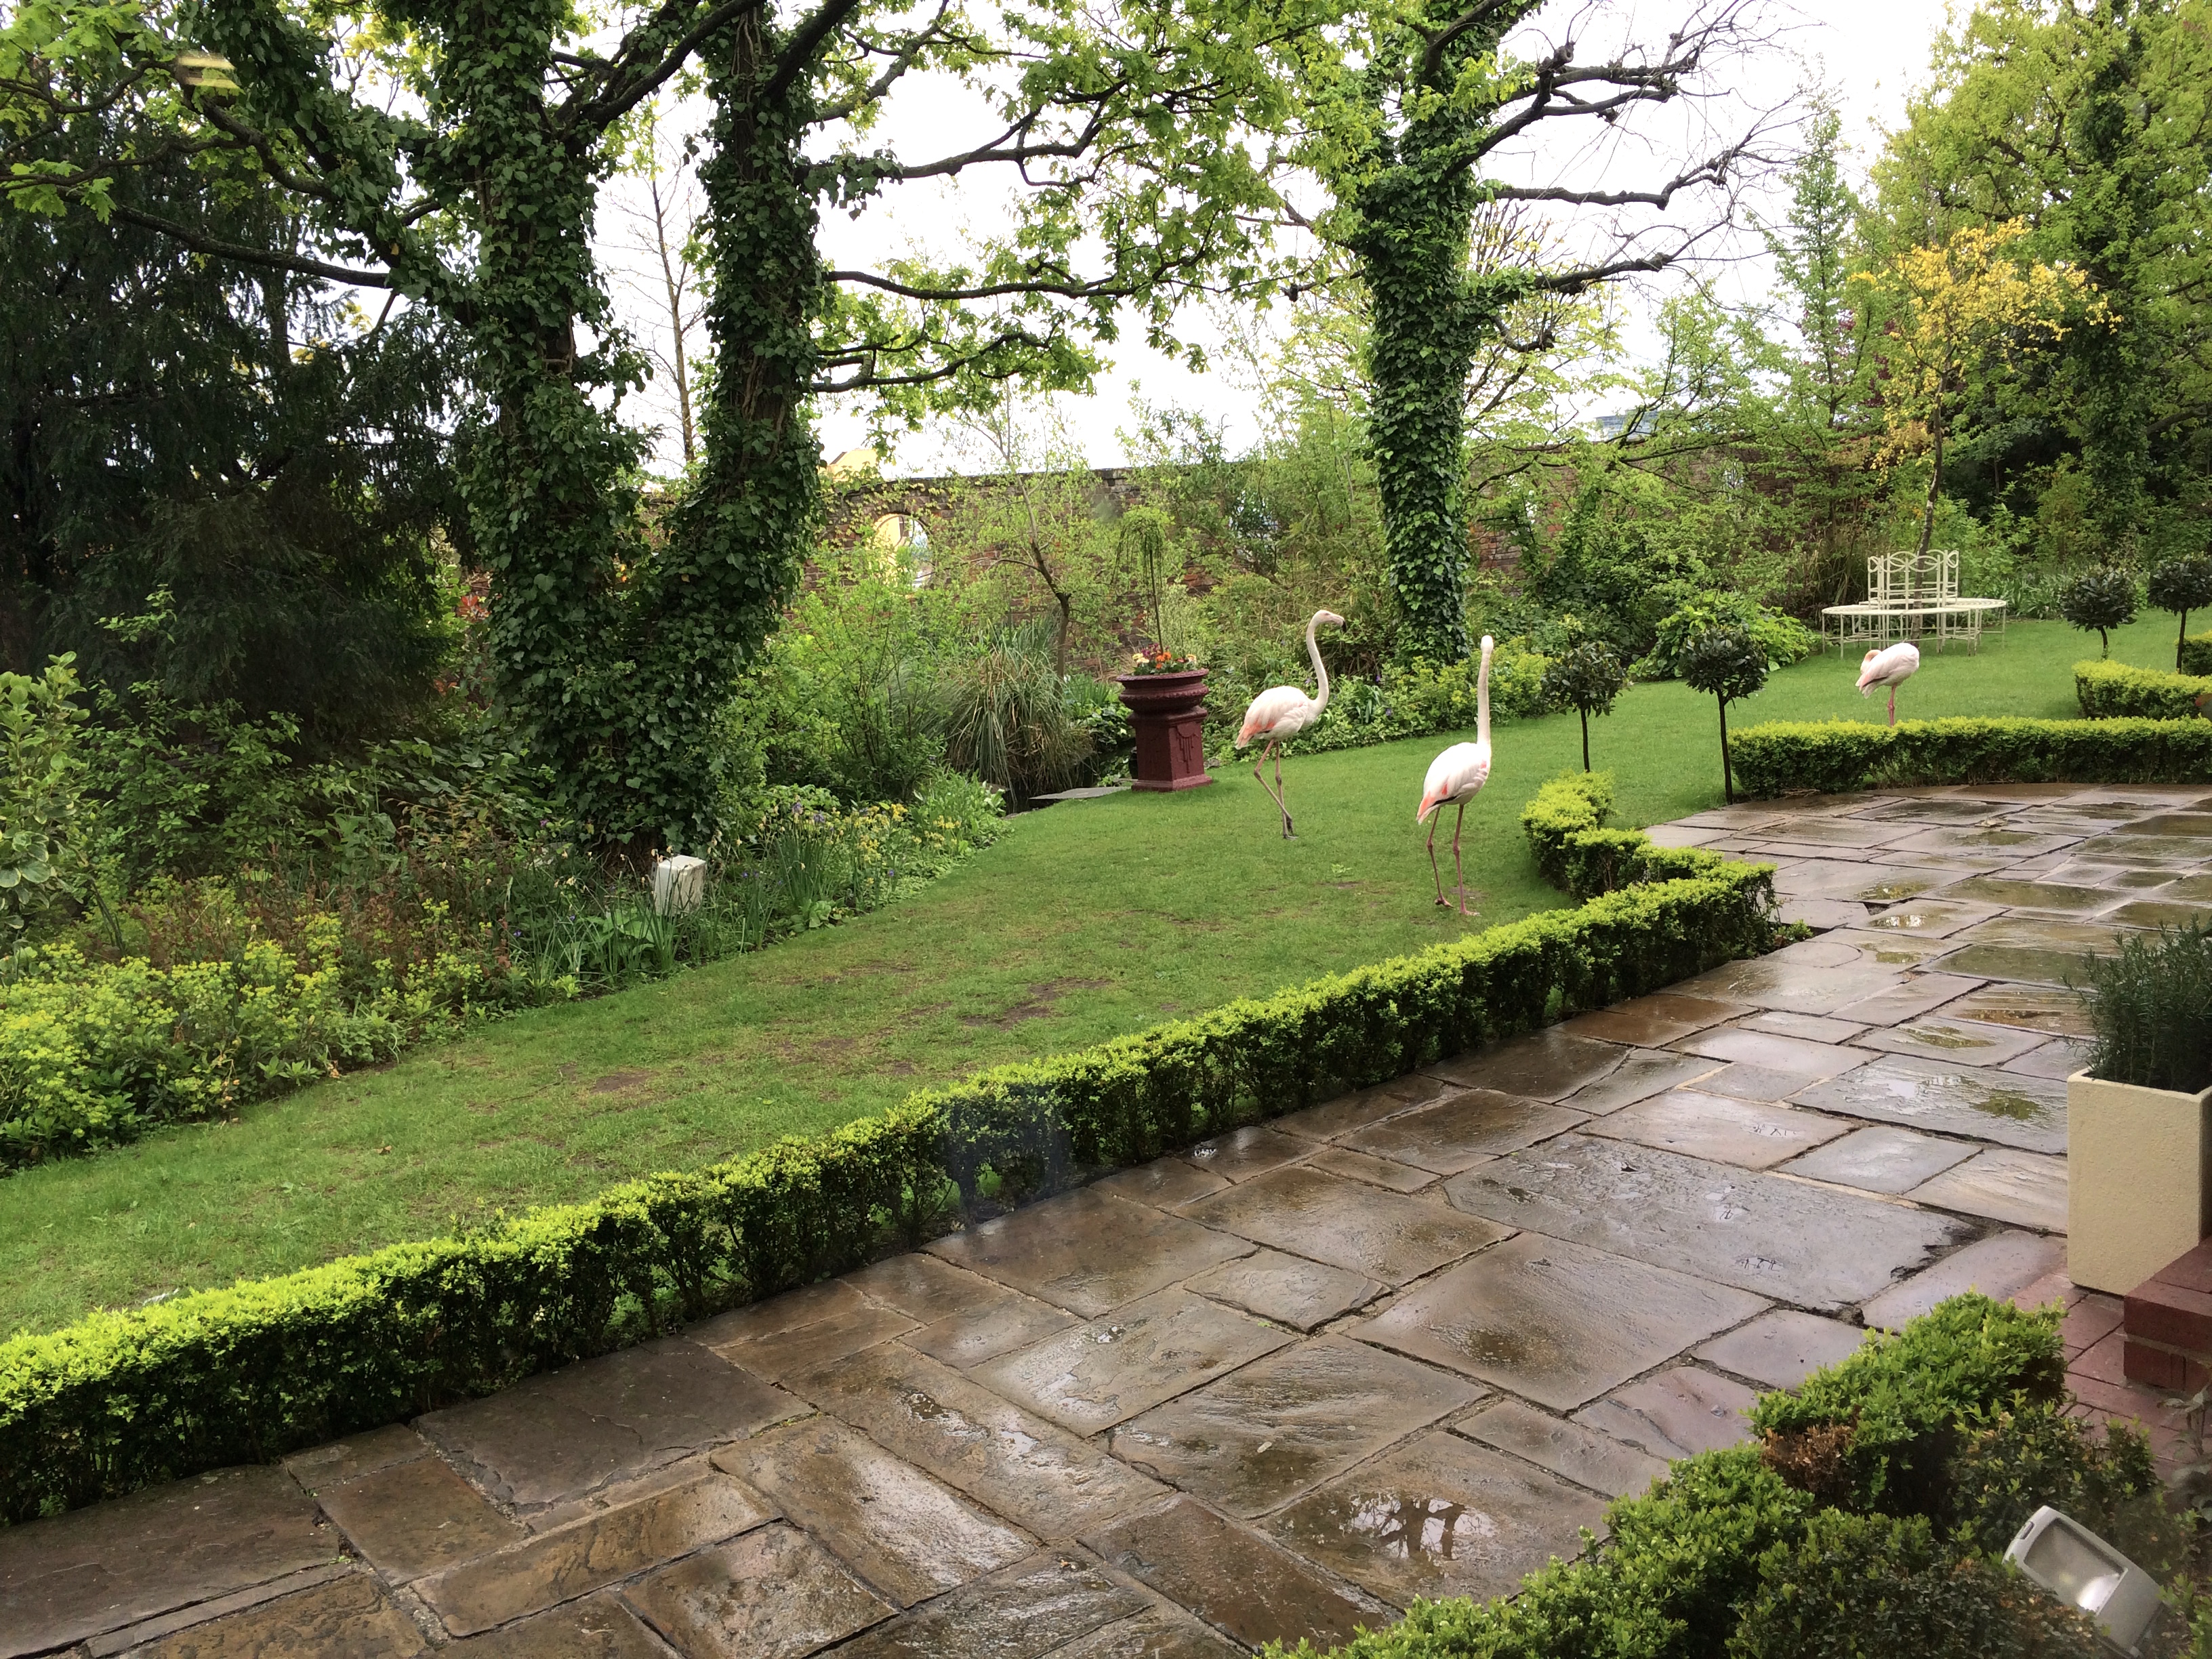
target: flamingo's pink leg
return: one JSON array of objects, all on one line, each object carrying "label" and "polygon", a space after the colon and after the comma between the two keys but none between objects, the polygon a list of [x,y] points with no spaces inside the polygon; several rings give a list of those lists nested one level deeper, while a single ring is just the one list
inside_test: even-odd
[{"label": "flamingo's pink leg", "polygon": [[1436,903],[1440,907],[1449,907],[1449,902],[1444,897],[1441,885],[1440,872],[1434,848],[1434,836],[1441,817],[1440,808],[1431,815],[1427,842],[1427,848],[1432,867],[1432,876],[1436,882]]},{"label": "flamingo's pink leg", "polygon": [[1889,687],[1888,703],[1888,724],[1893,727],[1896,723],[1895,702],[1896,687],[1893,684]]},{"label": "flamingo's pink leg", "polygon": [[1461,830],[1463,826],[1465,802],[1462,801],[1459,805],[1453,842],[1455,877],[1460,902],[1459,910],[1463,916],[1469,915],[1467,906],[1463,872],[1461,854]]},{"label": "flamingo's pink leg", "polygon": [[[1255,768],[1255,777],[1277,805],[1285,823],[1284,835],[1290,837],[1290,817],[1281,794],[1279,768],[1279,750],[1275,739],[1270,738],[1264,746],[1259,760]],[[1277,775],[1276,785],[1271,789],[1262,769],[1270,751],[1274,752]]]}]

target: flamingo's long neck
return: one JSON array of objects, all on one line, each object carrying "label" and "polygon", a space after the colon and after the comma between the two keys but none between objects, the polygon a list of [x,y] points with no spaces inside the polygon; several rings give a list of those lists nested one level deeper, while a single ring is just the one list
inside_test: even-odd
[{"label": "flamingo's long neck", "polygon": [[1489,683],[1492,656],[1492,649],[1486,643],[1481,652],[1478,681],[1478,743],[1486,747],[1491,744]]},{"label": "flamingo's long neck", "polygon": [[1310,620],[1307,635],[1310,654],[1315,668],[1318,686],[1318,694],[1313,704],[1316,716],[1327,707],[1330,695],[1330,685],[1324,662],[1318,647],[1316,634],[1318,616]]}]

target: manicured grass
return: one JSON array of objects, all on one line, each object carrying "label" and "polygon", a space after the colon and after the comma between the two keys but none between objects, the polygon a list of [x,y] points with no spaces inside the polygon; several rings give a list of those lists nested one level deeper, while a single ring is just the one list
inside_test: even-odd
[{"label": "manicured grass", "polygon": [[[624,1177],[731,1157],[781,1134],[814,1133],[987,1065],[1061,1050],[1425,945],[1564,902],[1539,882],[1516,828],[1519,807],[1545,779],[1580,761],[1575,719],[1559,716],[1498,726],[1492,782],[1466,813],[1465,866],[1481,914],[1469,921],[1437,908],[1414,810],[1428,759],[1449,737],[1291,760],[1285,769],[1300,838],[1286,844],[1247,766],[1224,771],[1216,787],[1171,797],[1124,795],[1022,816],[997,845],[897,907],[640,990],[531,1014],[243,1113],[241,1121],[172,1129],[98,1158],[57,1162],[0,1181],[0,1330],[51,1328],[99,1305],[289,1269],[533,1205],[581,1198]],[[1659,823],[1718,802],[1720,775],[1714,703],[1675,684],[1635,687],[1591,732],[1595,764],[1616,771],[1622,823]],[[1976,658],[1934,655],[1900,696],[1902,714],[2074,714],[2070,669],[2084,637],[2057,623],[2023,624]],[[1829,655],[1786,671],[1730,717],[1737,727],[1774,718],[1881,720],[1882,704],[1852,691],[1856,664]],[[2116,659],[2170,668],[2172,627],[2161,617],[2115,638]]]}]

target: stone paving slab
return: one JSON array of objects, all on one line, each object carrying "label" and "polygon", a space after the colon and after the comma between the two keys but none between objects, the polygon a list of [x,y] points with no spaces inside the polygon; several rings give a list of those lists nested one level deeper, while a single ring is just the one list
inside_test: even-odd
[{"label": "stone paving slab", "polygon": [[1524,1147],[1586,1121],[1583,1113],[1489,1089],[1472,1089],[1345,1136],[1343,1144],[1349,1148],[1442,1176],[1456,1175],[1482,1160]]},{"label": "stone paving slab", "polygon": [[1188,1207],[1186,1213],[1207,1225],[1398,1286],[1504,1237],[1504,1230],[1434,1203],[1398,1195],[1296,1166],[1272,1174]]},{"label": "stone paving slab", "polygon": [[1793,1108],[1679,1089],[1626,1109],[1592,1125],[1594,1133],[1751,1169],[1767,1169],[1850,1131],[1848,1121]]},{"label": "stone paving slab", "polygon": [[1478,1379],[1557,1410],[1568,1410],[1765,1308],[1758,1297],[1641,1261],[1528,1233],[1401,1294],[1387,1311],[1353,1328],[1358,1337]]},{"label": "stone paving slab", "polygon": [[1575,1413],[1575,1420],[1662,1459],[1672,1460],[1741,1444],[1752,1437],[1746,1414],[1758,1398],[1754,1390],[1698,1366],[1681,1364],[1640,1380]]},{"label": "stone paving slab", "polygon": [[1846,1076],[1808,1088],[1795,1097],[1796,1103],[1851,1117],[1889,1121],[1924,1131],[1994,1142],[2032,1152],[2062,1154],[2065,1148],[2065,1090],[2063,1084],[1999,1070],[1936,1063],[1910,1056],[1875,1061]]},{"label": "stone paving slab", "polygon": [[1263,1515],[1382,1448],[1475,1401],[1484,1391],[1457,1378],[1355,1342],[1327,1337],[1285,1350],[1144,1414],[1115,1431],[1110,1443],[1114,1455],[1242,1518]]},{"label": "stone paving slab", "polygon": [[896,1458],[866,1437],[833,1419],[816,1418],[743,1442],[714,1455],[714,1464],[770,1499],[883,1597],[901,1607],[911,1606],[1028,1557],[1035,1540],[988,1515],[928,1475]]},{"label": "stone paving slab", "polygon": [[1788,1310],[1775,1310],[1695,1350],[1694,1357],[1713,1369],[1742,1376],[1771,1389],[1796,1389],[1812,1372],[1842,1361],[1866,1340],[1866,1330],[1836,1321]]},{"label": "stone paving slab", "polygon": [[620,1601],[611,1595],[597,1595],[472,1638],[449,1644],[448,1651],[457,1659],[666,1659],[668,1650]]},{"label": "stone paving slab", "polygon": [[1381,1626],[1388,1618],[1338,1588],[1305,1559],[1228,1522],[1188,1498],[1181,1498],[1161,1511],[1131,1518],[1083,1540],[1104,1560],[1173,1600],[1249,1648],[1274,1640],[1292,1644],[1307,1638],[1327,1649],[1347,1640],[1362,1626]]},{"label": "stone paving slab", "polygon": [[1369,1302],[1386,1290],[1380,1283],[1344,1270],[1272,1250],[1265,1250],[1227,1263],[1187,1281],[1188,1289],[1216,1300],[1227,1302],[1272,1322],[1309,1332]]},{"label": "stone paving slab", "polygon": [[1292,1334],[1176,1288],[1121,1309],[1111,1316],[1054,1335],[976,1369],[975,1377],[992,1391],[1083,1435],[1098,1432],[1286,1344]]},{"label": "stone paving slab", "polygon": [[1285,1545],[1401,1608],[1417,1596],[1470,1595],[1484,1599],[1513,1591],[1522,1577],[1555,1558],[1571,1559],[1580,1552],[1579,1528],[1600,1526],[1605,1501],[1455,1435],[1431,1432],[1331,1483],[1291,1508],[1269,1528]]},{"label": "stone paving slab", "polygon": [[1883,1194],[1903,1194],[1973,1155],[1978,1143],[1933,1137],[1893,1127],[1870,1127],[1855,1131],[1786,1164],[1788,1174]]},{"label": "stone paving slab", "polygon": [[469,1635],[526,1616],[651,1569],[658,1561],[682,1555],[760,1525],[775,1516],[775,1510],[737,1482],[713,1475],[573,1522],[421,1582],[418,1592],[454,1635]]},{"label": "stone paving slab", "polygon": [[527,1380],[499,1395],[418,1418],[416,1426],[495,1501],[523,1510],[546,1507],[668,1464],[685,1455],[781,1421],[802,1409],[790,1395],[731,1364],[697,1342],[672,1338]]},{"label": "stone paving slab", "polygon": [[936,1241],[927,1248],[940,1257],[1087,1318],[1103,1315],[1251,1249],[1251,1244],[1151,1206],[1085,1190],[1066,1195],[1050,1206],[1036,1206]]},{"label": "stone paving slab", "polygon": [[1046,1659],[1108,1626],[1144,1617],[1153,1610],[1145,1595],[1085,1559],[1047,1551],[887,1624],[838,1650],[839,1659],[948,1659],[949,1656],[976,1655],[981,1659]]},{"label": "stone paving slab", "polygon": [[2169,1463],[2183,1450],[2154,1392],[2127,1382],[2115,1359],[2119,1305],[2064,1280],[2063,1079],[2083,1061],[2080,1005],[2058,982],[2119,928],[2212,908],[2212,793],[2003,785],[1747,804],[1662,830],[1723,849],[1775,848],[1778,889],[1819,936],[1656,994],[1250,1127],[861,1270],[447,1411],[229,1474],[0,1532],[0,1652],[415,1654],[442,1643],[498,1659],[780,1655],[866,1659],[1222,1659],[1274,1637],[1334,1641],[1419,1595],[1504,1591],[1682,1451],[1735,1439],[1755,1389],[1788,1386],[1960,1289],[2063,1307],[2075,1411],[2093,1421],[2139,1418]]},{"label": "stone paving slab", "polygon": [[1504,1400],[1462,1420],[1455,1431],[1532,1463],[1609,1499],[1642,1492],[1666,1473],[1666,1462],[1583,1425],[1511,1400]]},{"label": "stone paving slab", "polygon": [[1923,1211],[1668,1152],[1571,1134],[1458,1177],[1446,1188],[1454,1205],[1496,1221],[1816,1310],[1832,1310],[1855,1304],[1963,1238],[1963,1224]]},{"label": "stone paving slab", "polygon": [[1158,1484],[1087,1443],[935,1361],[889,1345],[796,1382],[804,1393],[844,1420],[862,1428],[881,1444],[1034,1535],[1066,1538],[1164,1492]]},{"label": "stone paving slab", "polygon": [[340,1553],[341,1537],[285,1472],[274,1467],[224,1469],[41,1522],[0,1529],[0,1653],[9,1659],[54,1649],[187,1606],[236,1593],[332,1560]]},{"label": "stone paving slab", "polygon": [[878,1622],[892,1610],[811,1538],[790,1527],[775,1523],[665,1567],[628,1591],[628,1600],[658,1632],[688,1659],[797,1659]]},{"label": "stone paving slab", "polygon": [[353,1573],[209,1622],[192,1625],[136,1650],[144,1659],[264,1659],[265,1656],[311,1654],[333,1659],[410,1659],[429,1651],[421,1632],[393,1603],[381,1583],[371,1574]]}]

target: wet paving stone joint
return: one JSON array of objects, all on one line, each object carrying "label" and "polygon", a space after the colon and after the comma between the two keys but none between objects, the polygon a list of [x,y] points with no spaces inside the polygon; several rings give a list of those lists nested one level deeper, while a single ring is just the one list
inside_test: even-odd
[{"label": "wet paving stone joint", "polygon": [[1660,828],[1658,840],[1773,859],[1784,909],[1815,936],[1644,998],[1244,1130],[674,1336],[259,1468],[224,1471],[0,1533],[0,1656],[455,1655],[801,1659],[1223,1659],[1273,1640],[1332,1642],[1389,1621],[1415,1596],[1504,1594],[1682,1455],[1742,1439],[1747,1406],[1963,1289],[2065,1305],[2081,1410],[2158,1419],[2155,1399],[2100,1370],[2118,1311],[2064,1281],[2064,1084],[2086,1033],[2067,974],[2125,929],[2212,914],[2212,795],[2202,789],[1954,788],[1729,808]]}]

